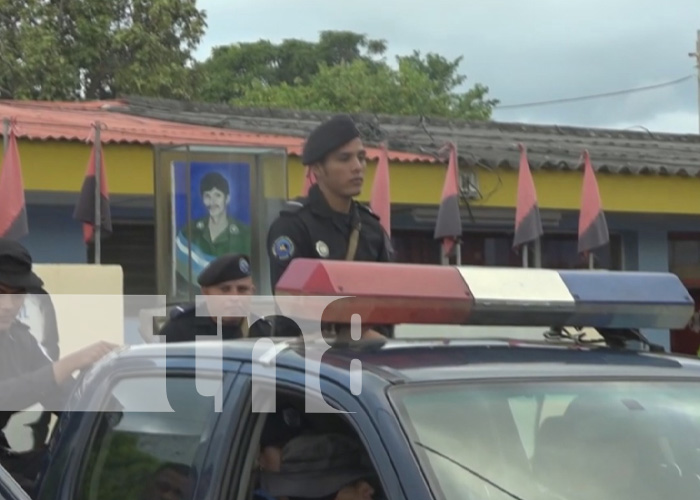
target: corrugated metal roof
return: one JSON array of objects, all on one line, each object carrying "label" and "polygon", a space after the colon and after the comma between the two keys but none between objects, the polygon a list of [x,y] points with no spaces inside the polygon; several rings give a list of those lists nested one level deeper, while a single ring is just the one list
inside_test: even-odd
[{"label": "corrugated metal roof", "polygon": [[[434,152],[448,140],[457,144],[461,159],[466,164],[517,169],[519,164],[518,142],[524,143],[528,149],[528,158],[533,169],[578,170],[582,169],[581,154],[583,149],[589,149],[594,167],[597,171],[616,173],[700,176],[700,135],[657,133],[644,130],[619,130],[490,122],[475,122],[417,117],[403,117],[355,113],[354,117],[369,145],[386,139],[392,150],[424,154]],[[331,115],[326,113],[262,109],[245,109],[215,104],[194,103],[134,97],[123,100],[124,106],[114,110],[134,115],[259,133],[264,132],[288,136],[305,137],[313,127]]]},{"label": "corrugated metal roof", "polygon": [[[191,144],[221,146],[284,147],[289,155],[300,156],[303,145],[304,137],[251,130],[239,130],[173,120],[114,112],[126,110],[126,105],[119,101],[59,102],[0,100],[0,119],[9,118],[16,119],[17,137],[36,140],[57,140],[86,141],[91,137],[93,124],[98,121],[102,124],[101,138],[104,143],[123,143],[157,145],[182,145]],[[424,162],[433,160],[429,156],[393,151],[389,153],[393,162]],[[377,160],[380,151],[375,147],[368,150],[369,159]]]}]

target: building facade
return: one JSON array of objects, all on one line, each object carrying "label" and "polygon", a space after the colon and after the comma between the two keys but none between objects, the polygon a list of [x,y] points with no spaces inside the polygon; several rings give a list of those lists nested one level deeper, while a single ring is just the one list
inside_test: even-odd
[{"label": "building facade", "polygon": [[[432,236],[447,163],[436,154],[446,141],[456,142],[460,157],[464,229],[461,260],[463,265],[521,266],[521,257],[512,247],[518,172],[518,142],[527,146],[545,232],[541,245],[542,267],[571,268],[582,263],[577,253],[577,229],[582,180],[580,153],[586,148],[590,153],[610,231],[610,245],[596,252],[597,267],[624,270],[671,271],[679,275],[700,303],[700,136],[690,136],[505,124],[475,124],[386,117],[356,117],[368,145],[388,140],[391,156],[392,237],[400,262],[440,263],[440,245]],[[38,262],[92,262],[93,248],[83,243],[81,225],[71,217],[86,169],[91,145],[85,142],[94,121],[105,123],[104,150],[111,201],[113,235],[101,244],[101,262],[120,264],[124,270],[126,294],[157,294],[156,254],[154,147],[167,144],[252,145],[284,147],[288,153],[286,187],[288,198],[301,194],[304,171],[299,156],[305,135],[324,115],[197,107],[188,103],[138,100],[103,103],[30,103],[0,102],[0,118],[15,117],[26,193],[30,232],[24,241]],[[646,331],[652,339],[678,352],[695,353],[700,345],[700,335],[690,327],[685,332]],[[376,162],[376,148],[370,162],[361,201],[369,201]]]}]

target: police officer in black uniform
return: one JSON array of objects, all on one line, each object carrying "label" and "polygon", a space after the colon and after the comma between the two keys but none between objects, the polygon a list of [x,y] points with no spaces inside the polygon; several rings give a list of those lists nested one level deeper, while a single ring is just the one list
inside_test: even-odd
[{"label": "police officer in black uniform", "polygon": [[68,401],[75,384],[72,374],[77,370],[85,369],[113,351],[117,346],[104,342],[98,342],[74,352],[58,360],[51,359],[32,334],[29,327],[17,317],[28,292],[43,286],[43,281],[33,272],[33,261],[28,251],[18,242],[5,238],[0,238],[0,463],[26,491],[32,493],[33,483],[40,469],[46,450],[46,446],[23,452],[12,450],[4,431],[12,416],[40,402],[51,413],[59,414],[64,405]]},{"label": "police officer in black uniform", "polygon": [[[361,193],[366,167],[366,153],[358,128],[348,115],[337,115],[319,126],[309,135],[304,147],[302,157],[303,164],[310,167],[317,181],[310,189],[307,197],[288,202],[269,229],[267,243],[273,292],[280,277],[294,258],[309,258],[385,262],[393,262],[393,252],[388,235],[381,225],[378,217],[367,207],[353,199]],[[392,336],[393,329],[377,327],[386,336]],[[282,330],[289,332],[286,327],[279,330],[276,325],[275,332],[278,336]],[[275,322],[280,326],[288,323],[277,318]]]},{"label": "police officer in black uniform", "polygon": [[[158,333],[165,336],[166,343],[194,341],[198,335],[217,335],[217,323],[220,319],[223,340],[247,337],[263,337],[271,335],[271,323],[264,318],[259,318],[249,326],[247,318],[243,316],[225,316],[218,318],[216,314],[205,315],[200,306],[199,312],[195,303],[176,312]],[[252,296],[255,292],[255,287],[252,279],[249,258],[242,254],[231,254],[219,257],[210,263],[198,276],[198,282],[206,301],[208,297],[214,298],[206,305],[210,313],[224,303],[223,296]]]}]

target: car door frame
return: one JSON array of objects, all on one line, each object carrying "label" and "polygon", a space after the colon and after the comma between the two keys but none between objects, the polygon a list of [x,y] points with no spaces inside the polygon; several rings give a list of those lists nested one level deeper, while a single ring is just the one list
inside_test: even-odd
[{"label": "car door frame", "polygon": [[[181,374],[196,379],[196,374],[202,370],[215,374],[220,372],[223,377],[222,400],[222,412],[210,423],[208,449],[219,435],[223,419],[232,412],[230,395],[235,388],[239,370],[241,365],[240,361],[223,359],[223,363],[212,359],[197,359],[194,353],[155,358],[139,358],[118,360],[111,368],[92,374],[93,378],[86,383],[89,408],[102,407],[113,390],[115,384],[124,379],[136,377],[162,376],[165,368],[168,377]],[[70,415],[65,422],[65,435],[58,434],[52,438],[50,446],[55,447],[59,455],[47,457],[47,464],[37,483],[36,500],[72,500],[76,495],[86,464],[87,454],[99,421],[99,412],[78,412],[78,415]],[[191,499],[218,498],[208,496],[207,490],[199,479],[202,475],[198,473],[196,486]],[[196,456],[194,466],[205,470],[207,463],[211,460],[208,453]],[[46,491],[48,481],[58,475],[56,489],[50,492]],[[60,458],[65,453],[65,463],[55,468],[55,461]],[[81,401],[81,407],[85,408],[85,401]]]},{"label": "car door frame", "polygon": [[4,467],[0,466],[0,498],[3,500],[31,500],[31,496],[22,488]]},{"label": "car door frame", "polygon": [[[341,409],[346,412],[345,416],[370,456],[378,474],[387,499],[394,500],[404,500],[433,498],[433,494],[423,479],[423,474],[416,462],[412,463],[417,470],[410,470],[411,464],[400,457],[392,458],[387,441],[382,437],[375,413],[379,414],[384,408],[368,408],[362,400],[352,394],[348,388],[342,387],[334,381],[322,377],[321,384],[324,399],[331,405]],[[248,478],[243,476],[243,468],[239,457],[247,457],[250,450],[250,433],[259,423],[259,418],[252,417],[253,422],[248,421],[236,430],[235,437],[231,442],[231,459],[226,467],[231,475],[226,490],[222,492],[230,496],[226,498],[237,499],[244,480],[248,483]],[[306,375],[304,371],[277,367],[274,382],[270,381],[270,386],[275,385],[278,390],[291,391],[304,398]],[[252,398],[252,364],[244,363],[239,372],[239,381],[244,391],[241,395],[249,405]],[[398,470],[408,466],[409,470]],[[250,412],[250,405],[246,410]]]}]

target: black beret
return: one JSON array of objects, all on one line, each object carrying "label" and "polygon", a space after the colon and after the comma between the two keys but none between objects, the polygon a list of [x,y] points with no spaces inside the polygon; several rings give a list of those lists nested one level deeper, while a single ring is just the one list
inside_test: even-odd
[{"label": "black beret", "polygon": [[8,238],[0,238],[0,283],[12,288],[33,289],[43,286],[43,281],[32,271],[33,261],[31,256],[25,247],[16,241]]},{"label": "black beret", "polygon": [[246,255],[238,254],[227,254],[216,259],[207,265],[198,276],[198,281],[199,285],[204,287],[216,285],[228,281],[241,279],[251,276],[250,263],[249,259]]},{"label": "black beret", "polygon": [[344,114],[335,116],[323,123],[311,132],[305,143],[302,156],[302,163],[305,165],[311,165],[320,162],[328,154],[360,136],[359,130],[350,116]]}]

